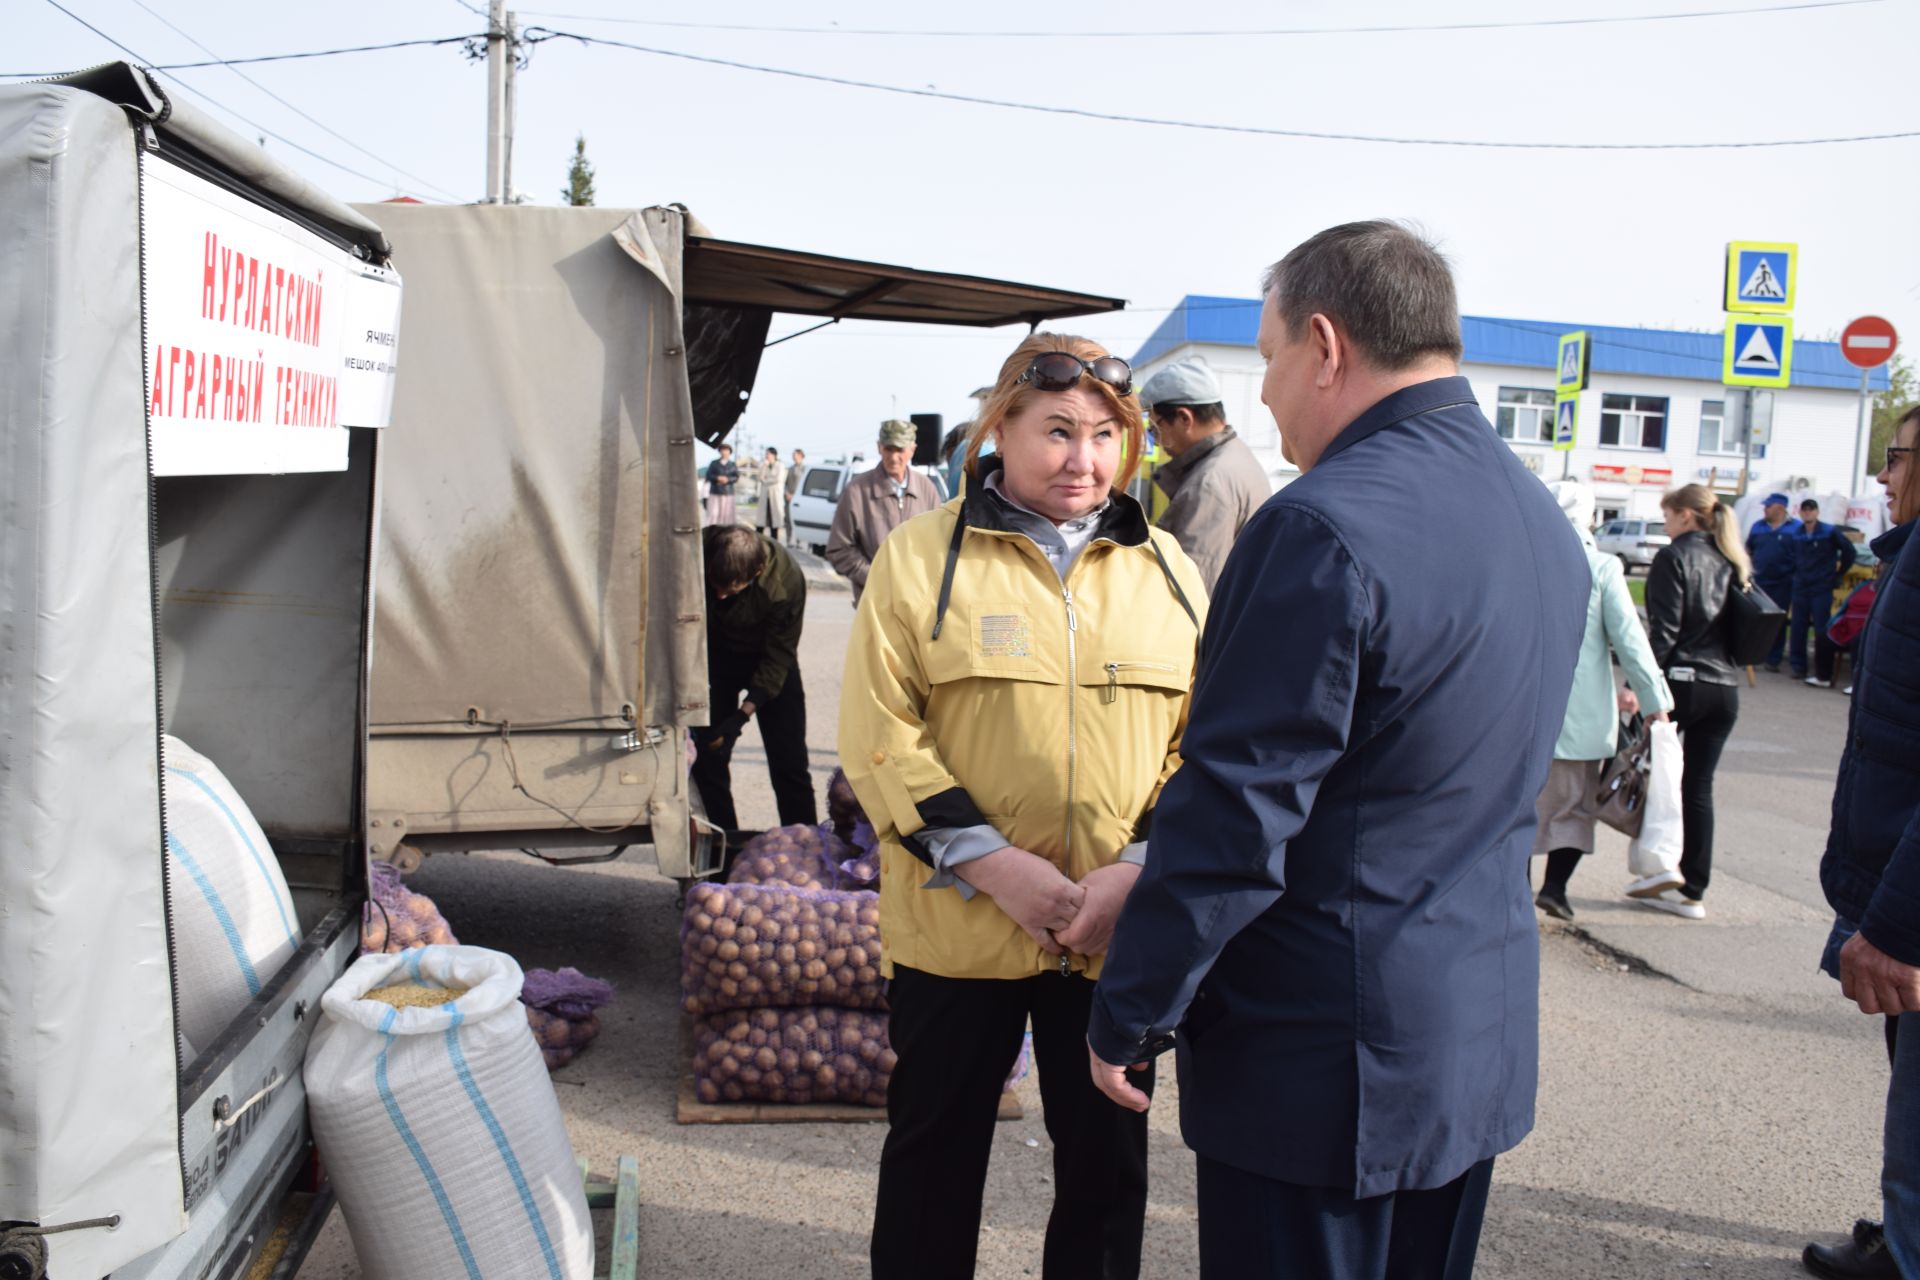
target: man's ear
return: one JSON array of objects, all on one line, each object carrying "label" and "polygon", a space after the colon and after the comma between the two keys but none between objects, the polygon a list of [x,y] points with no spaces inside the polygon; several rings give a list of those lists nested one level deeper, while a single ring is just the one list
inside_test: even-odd
[{"label": "man's ear", "polygon": [[1329,388],[1342,377],[1350,361],[1350,355],[1343,337],[1335,327],[1329,317],[1321,313],[1314,313],[1308,321],[1309,339],[1313,346],[1316,361],[1315,386],[1321,389]]}]

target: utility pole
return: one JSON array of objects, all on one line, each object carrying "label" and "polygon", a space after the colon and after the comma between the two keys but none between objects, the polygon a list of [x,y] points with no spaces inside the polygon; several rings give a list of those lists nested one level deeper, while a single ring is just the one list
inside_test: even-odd
[{"label": "utility pole", "polygon": [[509,197],[511,165],[512,112],[512,81],[516,47],[511,28],[511,18],[505,8],[505,0],[490,0],[487,39],[488,128],[487,145],[486,203],[504,203]]}]

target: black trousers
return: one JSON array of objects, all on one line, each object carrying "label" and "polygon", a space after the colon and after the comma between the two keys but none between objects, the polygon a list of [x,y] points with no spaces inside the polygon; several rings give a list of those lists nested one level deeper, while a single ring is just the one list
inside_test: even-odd
[{"label": "black trousers", "polygon": [[[818,823],[817,799],[810,770],[806,734],[806,705],[801,673],[796,665],[778,696],[755,712],[765,750],[780,825]],[[730,761],[736,739],[725,739],[718,748],[711,745],[711,727],[694,729],[697,756],[690,773],[712,823],[725,830],[740,830],[731,788]],[[717,722],[732,714],[745,692],[754,665],[724,658],[710,663],[710,707]]]},{"label": "black trousers", "polygon": [[1198,1159],[1200,1275],[1207,1280],[1471,1280],[1490,1187],[1493,1159],[1489,1157],[1443,1187],[1357,1199],[1343,1189],[1303,1186],[1270,1179],[1202,1157]]},{"label": "black trousers", "polygon": [[[1018,980],[954,979],[897,966],[890,990],[890,1040],[898,1059],[888,1090],[889,1132],[883,1148],[871,1247],[874,1280],[961,1280],[974,1274],[983,1196],[999,1100],[1030,1016],[1046,1130],[1052,1142],[1055,1197],[1046,1233],[1041,1273],[1045,1280],[1131,1280],[1139,1275],[1147,1191],[1147,1116],[1120,1107],[1096,1090],[1090,1078],[1086,1035],[1094,983],[1078,975],[1045,974]],[[1152,1067],[1131,1077],[1151,1094]]]},{"label": "black trousers", "polygon": [[1709,885],[1714,831],[1713,780],[1723,750],[1738,717],[1738,686],[1713,684],[1696,681],[1672,681],[1671,686],[1675,701],[1672,717],[1681,740],[1683,768],[1682,779],[1683,852],[1679,868],[1685,880],[1681,892],[1688,898],[1701,899]]}]

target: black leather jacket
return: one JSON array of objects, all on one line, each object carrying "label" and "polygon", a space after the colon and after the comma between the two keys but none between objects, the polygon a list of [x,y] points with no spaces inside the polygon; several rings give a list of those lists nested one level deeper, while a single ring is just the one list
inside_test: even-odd
[{"label": "black leather jacket", "polygon": [[1664,672],[1691,667],[1698,682],[1735,686],[1738,675],[1728,656],[1722,617],[1734,579],[1734,568],[1706,532],[1694,531],[1682,535],[1658,553],[1648,573],[1645,597],[1648,619],[1648,637],[1657,662]]}]

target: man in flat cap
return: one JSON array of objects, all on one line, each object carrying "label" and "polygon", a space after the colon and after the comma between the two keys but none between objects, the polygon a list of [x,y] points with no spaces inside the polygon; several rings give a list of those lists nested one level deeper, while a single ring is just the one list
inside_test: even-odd
[{"label": "man in flat cap", "polygon": [[911,469],[911,461],[916,445],[916,428],[908,421],[892,419],[882,423],[878,441],[880,460],[877,466],[850,479],[839,498],[825,554],[832,567],[852,583],[856,607],[880,544],[894,528],[912,517],[933,510],[939,503],[937,491],[928,477]]},{"label": "man in flat cap", "polygon": [[1194,358],[1169,365],[1149,378],[1140,394],[1158,440],[1172,459],[1155,470],[1154,481],[1171,499],[1157,525],[1172,534],[1199,569],[1211,594],[1239,531],[1273,492],[1264,468],[1228,424],[1218,383],[1205,360]]}]

